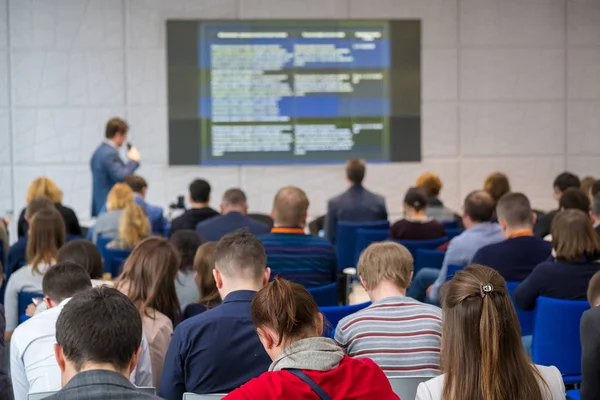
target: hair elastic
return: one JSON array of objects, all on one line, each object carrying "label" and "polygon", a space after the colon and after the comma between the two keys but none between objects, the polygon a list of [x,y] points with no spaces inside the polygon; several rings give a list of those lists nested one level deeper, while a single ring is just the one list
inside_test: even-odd
[{"label": "hair elastic", "polygon": [[482,299],[487,294],[493,292],[494,288],[494,287],[491,283],[487,283],[489,284],[482,285],[480,289],[481,291],[481,295]]}]

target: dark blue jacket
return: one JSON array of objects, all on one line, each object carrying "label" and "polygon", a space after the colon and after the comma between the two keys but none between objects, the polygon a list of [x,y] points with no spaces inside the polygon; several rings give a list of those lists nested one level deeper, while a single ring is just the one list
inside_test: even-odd
[{"label": "dark blue jacket", "polygon": [[523,310],[534,310],[537,298],[541,296],[558,299],[571,300],[585,300],[587,295],[588,284],[593,275],[600,270],[600,260],[589,261],[585,262],[568,262],[555,260],[557,261],[547,261],[538,265],[532,272],[514,291],[514,301],[516,306]]},{"label": "dark blue jacket", "polygon": [[[0,399],[7,400],[13,399],[13,392],[11,386],[7,368],[8,362],[8,350],[2,334],[0,340]],[[6,327],[4,309],[2,305],[0,305],[0,329],[3,333]]]},{"label": "dark blue jacket", "polygon": [[516,282],[520,282],[527,278],[537,265],[547,260],[551,254],[552,248],[551,243],[539,238],[532,236],[520,236],[508,239],[502,242],[488,245],[483,247],[477,252],[472,260],[472,264],[479,264],[493,268],[501,274],[506,281]]},{"label": "dark blue jacket", "polygon": [[126,165],[120,157],[118,150],[105,142],[103,142],[95,151],[92,156],[90,164],[93,178],[93,188],[91,214],[93,218],[98,215],[106,200],[108,194],[113,185],[124,180],[125,177],[133,173],[139,166],[138,162],[130,160]]},{"label": "dark blue jacket", "polygon": [[250,303],[256,293],[255,291],[240,290],[228,294],[221,305],[200,314],[182,322],[176,327],[166,355],[158,396],[170,400],[181,400],[184,392],[192,392],[198,394],[227,393],[267,371],[271,361],[260,341],[251,320]]},{"label": "dark blue jacket", "polygon": [[360,185],[354,185],[345,192],[338,196],[329,200],[327,210],[325,225],[325,234],[332,244],[335,244],[335,239],[337,222],[371,222],[387,220],[388,216],[384,198],[369,191]]},{"label": "dark blue jacket", "polygon": [[254,235],[259,236],[270,232],[270,228],[264,224],[238,212],[229,212],[229,213],[211,218],[197,224],[196,230],[205,241],[217,241],[227,234],[239,229],[245,229]]}]

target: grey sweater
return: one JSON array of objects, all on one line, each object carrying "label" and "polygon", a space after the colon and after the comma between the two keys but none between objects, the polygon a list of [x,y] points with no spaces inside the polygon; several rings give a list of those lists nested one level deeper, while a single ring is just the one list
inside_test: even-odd
[{"label": "grey sweater", "polygon": [[296,369],[305,370],[328,371],[337,368],[344,356],[342,349],[331,339],[322,337],[314,337],[312,338],[302,339],[289,345],[273,362],[269,367],[269,371],[279,371],[283,369]]},{"label": "grey sweater", "polygon": [[119,225],[120,220],[123,210],[112,210],[98,216],[96,223],[93,229],[92,241],[96,244],[99,235],[109,238],[114,238],[118,237]]}]

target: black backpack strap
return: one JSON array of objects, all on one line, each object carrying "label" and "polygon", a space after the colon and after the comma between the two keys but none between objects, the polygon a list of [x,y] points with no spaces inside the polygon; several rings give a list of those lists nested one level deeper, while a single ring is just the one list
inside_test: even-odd
[{"label": "black backpack strap", "polygon": [[297,369],[285,369],[294,375],[310,386],[313,391],[318,395],[321,400],[332,400],[322,388],[314,381],[303,372]]}]

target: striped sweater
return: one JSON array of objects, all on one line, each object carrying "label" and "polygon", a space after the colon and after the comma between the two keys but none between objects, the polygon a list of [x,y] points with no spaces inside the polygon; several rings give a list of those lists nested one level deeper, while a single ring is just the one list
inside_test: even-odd
[{"label": "striped sweater", "polygon": [[435,376],[440,373],[439,363],[442,329],[442,310],[437,307],[421,303],[409,297],[398,297],[385,298],[364,309],[342,319],[338,324],[335,335],[336,342],[343,347],[347,355],[354,357],[366,357],[372,359],[381,367],[388,377]]}]

